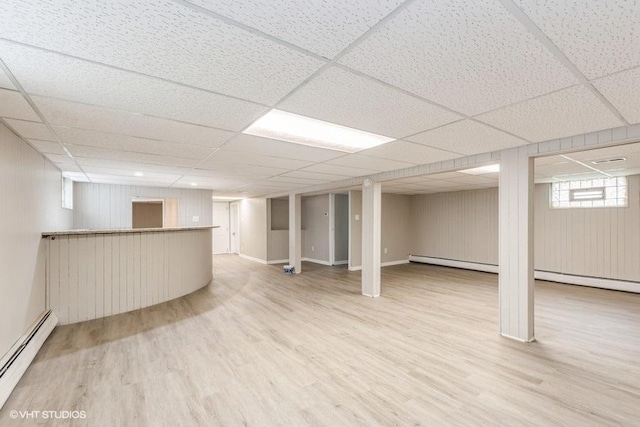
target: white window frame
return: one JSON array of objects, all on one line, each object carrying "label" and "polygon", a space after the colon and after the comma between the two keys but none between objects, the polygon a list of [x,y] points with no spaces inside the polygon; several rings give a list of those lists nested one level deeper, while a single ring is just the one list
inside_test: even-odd
[{"label": "white window frame", "polygon": [[[550,184],[550,208],[555,209],[580,208],[599,208],[622,207],[628,207],[628,182],[627,177],[608,177],[580,180],[556,182]],[[590,189],[597,190],[602,190],[603,193],[601,197],[580,200],[575,197],[576,193]]]},{"label": "white window frame", "polygon": [[65,209],[73,210],[73,181],[69,178],[63,176],[61,180],[61,207]]}]

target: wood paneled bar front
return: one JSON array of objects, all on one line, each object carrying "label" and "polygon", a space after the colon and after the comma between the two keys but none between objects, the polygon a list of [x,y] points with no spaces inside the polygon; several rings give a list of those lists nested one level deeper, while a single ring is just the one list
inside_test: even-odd
[{"label": "wood paneled bar front", "polygon": [[41,235],[46,241],[46,304],[58,317],[60,324],[70,324],[127,312],[157,304],[186,295],[208,285],[212,279],[212,226],[156,229],[86,230],[72,230],[57,232],[46,232]]}]

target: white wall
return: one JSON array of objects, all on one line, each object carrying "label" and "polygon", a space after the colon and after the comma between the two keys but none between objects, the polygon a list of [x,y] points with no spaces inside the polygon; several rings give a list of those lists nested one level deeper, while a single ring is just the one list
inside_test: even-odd
[{"label": "white wall", "polygon": [[348,251],[349,229],[349,196],[345,194],[335,194],[334,199],[334,227],[335,259],[336,263],[341,262],[347,262],[349,254]]},{"label": "white wall", "polygon": [[[74,228],[81,229],[129,229],[132,225],[132,201],[133,197],[150,198],[178,199],[178,226],[203,226],[212,225],[212,190],[179,189],[118,185],[83,183],[77,183],[74,187]],[[193,221],[194,216],[200,217],[198,222]]]},{"label": "white wall", "polygon": [[263,198],[251,198],[240,201],[240,254],[262,261],[267,261],[268,218],[267,211],[268,206],[267,199]]},{"label": "white wall", "polygon": [[12,346],[45,309],[45,285],[44,240],[40,237],[43,231],[71,229],[72,225],[72,211],[61,208],[61,174],[59,170],[0,123],[0,207],[0,358]]},{"label": "white wall", "polygon": [[[640,175],[629,176],[629,207],[623,208],[554,209],[549,208],[549,184],[539,184],[535,185],[534,206],[534,232],[535,246],[534,265],[536,270],[620,280],[640,281]],[[410,252],[416,255],[498,265],[498,188],[413,196],[411,203],[411,225],[414,232]]]},{"label": "white wall", "polygon": [[411,254],[416,255],[491,264],[498,264],[498,188],[440,193],[411,196],[410,223],[413,231],[410,246]]},{"label": "white wall", "polygon": [[628,176],[628,208],[549,209],[549,185],[536,185],[534,197],[535,201],[534,231],[535,239],[535,269],[540,270],[595,277],[636,281],[640,281],[640,175]]},{"label": "white wall", "polygon": [[301,214],[302,228],[305,233],[305,237],[302,243],[302,259],[315,260],[330,263],[330,240],[329,242],[330,222],[329,216],[330,208],[330,194],[315,196],[303,197],[301,204]]},{"label": "white wall", "polygon": [[[407,261],[410,253],[411,241],[411,235],[415,232],[409,222],[411,207],[411,196],[383,193],[381,211],[382,222],[381,227],[381,263],[390,263]],[[350,191],[350,242],[350,268],[356,268],[361,267],[362,227],[362,191]],[[384,248],[387,248],[387,253],[384,253]],[[357,214],[360,220],[355,219]]]}]

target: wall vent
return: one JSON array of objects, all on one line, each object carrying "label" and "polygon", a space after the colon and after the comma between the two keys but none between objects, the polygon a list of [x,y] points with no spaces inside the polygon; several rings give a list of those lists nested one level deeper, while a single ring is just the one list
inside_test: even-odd
[{"label": "wall vent", "polygon": [[626,161],[626,158],[622,157],[617,157],[615,158],[609,158],[605,159],[595,160],[590,163],[594,164],[606,164],[610,163]]}]

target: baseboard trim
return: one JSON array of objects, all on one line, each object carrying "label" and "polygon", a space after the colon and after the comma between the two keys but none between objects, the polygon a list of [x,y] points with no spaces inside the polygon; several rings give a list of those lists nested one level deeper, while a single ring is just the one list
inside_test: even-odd
[{"label": "baseboard trim", "polygon": [[256,262],[262,264],[266,265],[268,261],[253,257],[243,254],[239,254],[240,257],[248,260]]},{"label": "baseboard trim", "polygon": [[429,257],[424,256],[410,255],[409,261],[437,265],[471,270],[485,272],[494,273],[496,274],[500,271],[497,265],[478,263],[448,259]]},{"label": "baseboard trim", "polygon": [[342,261],[336,261],[335,260],[334,265],[343,265],[348,264],[348,260],[344,260]]},{"label": "baseboard trim", "polygon": [[611,279],[580,276],[536,270],[534,274],[535,279],[540,280],[549,281],[567,284],[606,289],[636,293],[640,293],[640,282],[624,281]]},{"label": "baseboard trim", "polygon": [[281,260],[270,260],[266,262],[268,265],[279,264],[288,264],[289,262],[289,260],[287,259],[283,259]]},{"label": "baseboard trim", "polygon": [[398,265],[406,264],[410,263],[409,259],[405,259],[407,260],[402,260],[385,262],[381,263],[381,267],[384,267]]},{"label": "baseboard trim", "polygon": [[330,266],[331,266],[331,263],[327,261],[310,258],[302,258],[301,260],[303,261],[310,262],[323,265]]},{"label": "baseboard trim", "polygon": [[[384,267],[396,265],[406,264],[410,263],[410,259],[405,260],[392,261],[381,263],[381,267]],[[362,266],[351,266],[347,269],[350,271],[360,271],[362,270]]]},{"label": "baseboard trim", "polygon": [[[629,292],[634,293],[640,293],[640,282],[636,282],[612,279],[583,276],[544,271],[538,270],[534,270],[534,279],[555,282],[566,284]],[[411,255],[409,261],[464,269],[499,274],[499,267],[496,265],[470,262],[446,259]]]},{"label": "baseboard trim", "polygon": [[501,333],[500,335],[505,338],[523,343],[531,343],[536,342],[536,338],[535,337],[531,338],[528,340],[526,340],[516,337],[506,334]]},{"label": "baseboard trim", "polygon": [[3,358],[0,367],[0,409],[4,406],[11,393],[32,362],[40,349],[59,321],[55,315],[50,309],[41,315]]}]

